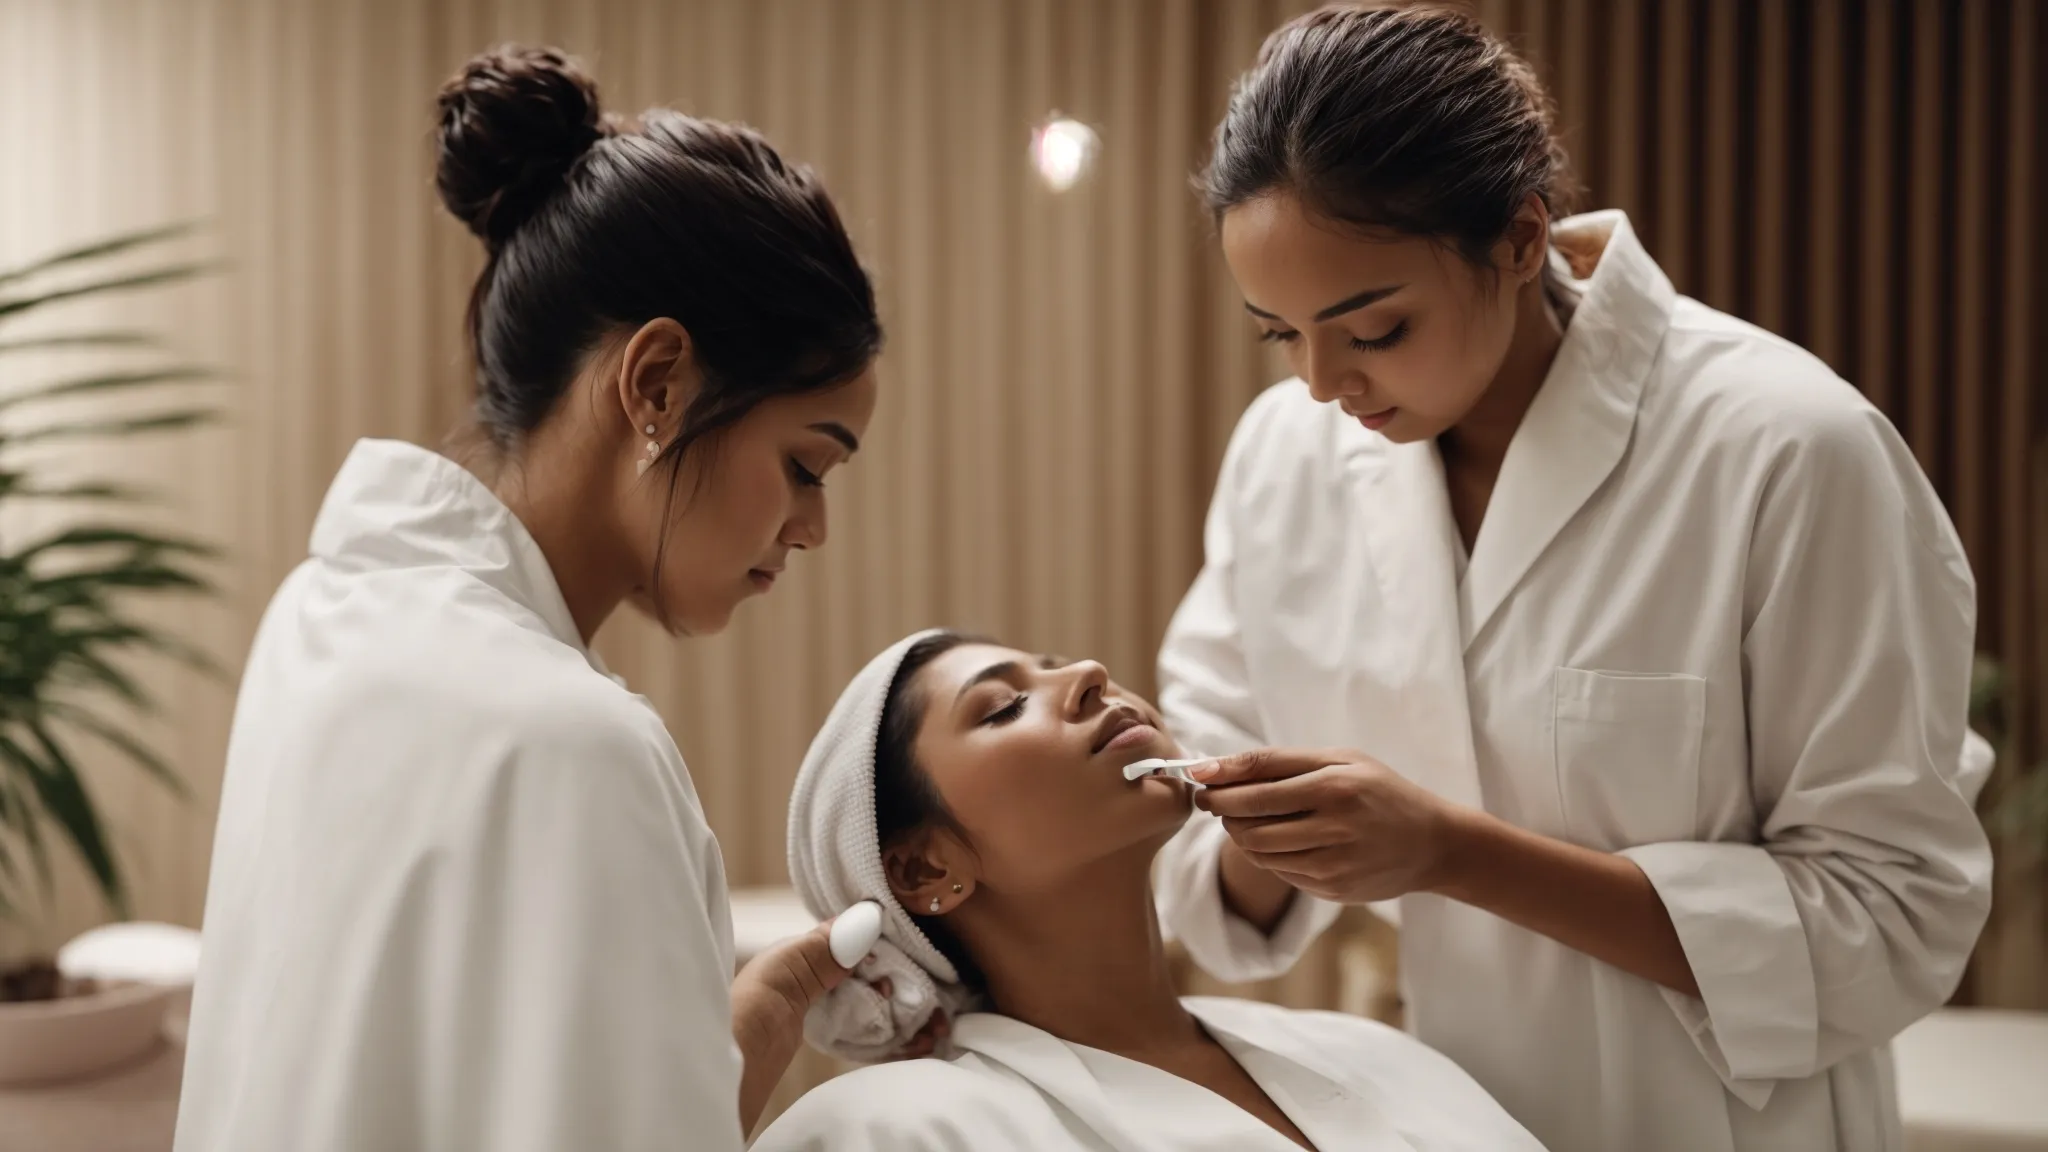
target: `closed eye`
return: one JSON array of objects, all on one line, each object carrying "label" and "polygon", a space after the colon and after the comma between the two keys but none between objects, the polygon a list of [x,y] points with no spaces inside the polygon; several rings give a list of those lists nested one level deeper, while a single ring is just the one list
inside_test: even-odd
[{"label": "closed eye", "polygon": [[791,457],[789,464],[794,481],[801,486],[820,488],[824,487],[824,481],[820,476],[812,472],[795,459]]},{"label": "closed eye", "polygon": [[[1381,352],[1389,350],[1401,343],[1406,337],[1409,331],[1407,321],[1402,321],[1383,336],[1371,339],[1350,338],[1348,342],[1353,349],[1364,352]],[[1290,330],[1261,329],[1258,338],[1262,343],[1292,344],[1299,339],[1299,332]]]},{"label": "closed eye", "polygon": [[1028,698],[1025,694],[1018,694],[1012,698],[1006,706],[984,718],[982,722],[984,726],[1002,726],[1014,721],[1023,715]]},{"label": "closed eye", "polygon": [[1403,341],[1409,330],[1408,324],[1404,319],[1383,336],[1368,340],[1352,338],[1349,344],[1356,350],[1367,352],[1377,352],[1389,350]]}]

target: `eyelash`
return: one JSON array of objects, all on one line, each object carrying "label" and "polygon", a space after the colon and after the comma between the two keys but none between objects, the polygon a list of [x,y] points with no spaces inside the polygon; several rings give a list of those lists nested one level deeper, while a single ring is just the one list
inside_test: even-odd
[{"label": "eyelash", "polygon": [[985,718],[983,722],[984,726],[999,726],[1013,721],[1021,716],[1028,697],[1019,693],[1006,706]]},{"label": "eyelash", "polygon": [[[1350,339],[1349,344],[1353,349],[1363,352],[1383,352],[1392,349],[1404,340],[1408,332],[1408,323],[1404,320],[1384,336],[1373,340]],[[1298,339],[1299,332],[1264,329],[1259,333],[1259,341],[1266,343],[1291,343]]]},{"label": "eyelash", "polygon": [[821,477],[811,472],[796,460],[792,458],[789,463],[796,481],[800,486],[822,488],[826,485]]}]

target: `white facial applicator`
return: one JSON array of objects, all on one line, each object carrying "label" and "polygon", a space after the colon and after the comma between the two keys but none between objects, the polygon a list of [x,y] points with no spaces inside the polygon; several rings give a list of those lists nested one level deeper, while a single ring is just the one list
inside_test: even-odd
[{"label": "white facial applicator", "polygon": [[1134,781],[1147,776],[1160,775],[1169,776],[1199,789],[1207,786],[1189,776],[1188,770],[1195,766],[1210,762],[1203,759],[1180,760],[1146,759],[1127,765],[1123,771],[1127,781]]}]

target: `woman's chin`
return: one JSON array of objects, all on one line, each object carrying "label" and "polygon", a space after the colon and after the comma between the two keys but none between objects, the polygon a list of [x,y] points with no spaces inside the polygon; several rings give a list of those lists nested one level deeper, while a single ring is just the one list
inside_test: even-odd
[{"label": "woman's chin", "polygon": [[1169,836],[1178,830],[1193,810],[1193,787],[1171,777],[1157,775],[1143,778],[1127,785],[1136,795],[1132,805],[1140,806],[1150,819],[1140,818],[1139,823],[1149,831],[1162,830]]},{"label": "woman's chin", "polygon": [[672,597],[667,612],[644,591],[637,591],[628,598],[628,602],[638,613],[659,626],[670,636],[678,638],[698,638],[711,636],[723,632],[730,624],[738,606],[738,602],[710,605],[693,602],[675,603]]}]

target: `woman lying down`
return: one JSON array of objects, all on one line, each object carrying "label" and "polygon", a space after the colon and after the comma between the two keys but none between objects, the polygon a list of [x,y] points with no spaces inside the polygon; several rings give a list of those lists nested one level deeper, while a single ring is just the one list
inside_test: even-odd
[{"label": "woman lying down", "polygon": [[1121,691],[1095,662],[1065,664],[939,631],[907,637],[871,662],[846,689],[806,757],[791,806],[790,853],[794,884],[814,915],[833,916],[864,899],[883,906],[884,935],[867,961],[806,1019],[814,1044],[863,1060],[902,1050],[942,1006],[952,1021],[938,1057],[880,1063],[830,1081],[802,1098],[758,1139],[757,1150],[1051,1152],[1062,1150],[1506,1150],[1540,1146],[1451,1061],[1394,1029],[1359,1018],[1231,999],[1176,996],[1149,889],[1152,858],[1190,816],[1189,786],[1164,777],[1125,781],[1124,765],[1177,752],[1148,704]]}]

